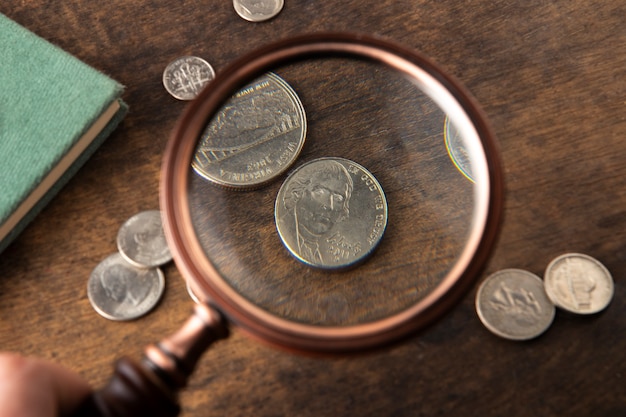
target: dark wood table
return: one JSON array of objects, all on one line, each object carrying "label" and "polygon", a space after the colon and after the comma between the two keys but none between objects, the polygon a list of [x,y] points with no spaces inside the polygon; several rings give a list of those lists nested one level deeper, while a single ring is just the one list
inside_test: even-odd
[{"label": "dark wood table", "polygon": [[0,3],[1,12],[126,85],[124,97],[131,109],[123,123],[72,180],[0,258],[0,349],[52,359],[77,371],[98,388],[108,380],[114,360],[123,355],[140,357],[143,347],[176,330],[193,309],[183,280],[173,263],[164,267],[167,292],[156,310],[139,320],[121,323],[105,320],[96,314],[87,299],[86,284],[91,271],[106,256],[116,251],[115,239],[119,226],[137,211],[159,208],[158,189],[161,161],[168,136],[185,105],[166,94],[161,82],[163,68],[173,59],[184,54],[203,56],[219,70],[238,56],[268,42],[312,31],[355,31],[386,37],[428,55],[460,80],[480,102],[498,136],[506,177],[505,215],[496,249],[479,281],[502,268],[522,268],[541,276],[550,260],[568,251],[588,254],[603,262],[615,279],[615,296],[607,311],[587,318],[558,312],[552,327],[536,340],[520,343],[497,338],[483,327],[474,311],[475,286],[449,314],[415,337],[382,351],[349,357],[324,358],[295,355],[257,343],[238,331],[206,352],[181,399],[184,416],[440,416],[626,416],[626,311],[624,279],[626,266],[626,4],[622,1],[439,1],[405,0],[323,2],[288,0],[280,16],[266,23],[250,23],[237,16],[230,2],[148,0],[96,2],[73,0],[58,2],[27,0]]}]

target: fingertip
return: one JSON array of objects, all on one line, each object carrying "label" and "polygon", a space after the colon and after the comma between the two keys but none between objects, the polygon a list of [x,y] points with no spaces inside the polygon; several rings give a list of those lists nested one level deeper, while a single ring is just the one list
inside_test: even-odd
[{"label": "fingertip", "polygon": [[22,356],[18,354],[7,352],[0,352],[0,417],[17,415],[24,416],[58,416],[68,415],[80,405],[90,393],[91,389],[88,383],[76,373],[60,365],[42,359]]}]

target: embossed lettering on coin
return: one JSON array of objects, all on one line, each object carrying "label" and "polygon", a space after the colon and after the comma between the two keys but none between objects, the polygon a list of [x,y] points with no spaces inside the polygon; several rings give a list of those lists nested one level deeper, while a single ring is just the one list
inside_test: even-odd
[{"label": "embossed lettering on coin", "polygon": [[192,166],[197,173],[206,179],[220,185],[233,188],[248,189],[262,185],[284,172],[297,158],[304,143],[306,132],[306,121],[303,106],[295,92],[283,79],[272,73],[268,73],[257,79],[232,96],[209,123],[205,130],[197,147]]},{"label": "embossed lettering on coin", "polygon": [[488,330],[501,337],[512,340],[526,340],[534,338],[543,333],[551,324],[555,315],[555,308],[548,298],[545,292],[543,282],[539,277],[529,272],[518,269],[504,269],[489,276],[480,286],[476,298],[476,308],[479,318]]},{"label": "embossed lettering on coin", "polygon": [[118,249],[122,256],[135,267],[144,268],[159,266],[168,262],[172,259],[163,230],[160,210],[150,210],[136,214],[126,221],[118,231],[117,240]]},{"label": "embossed lettering on coin", "polygon": [[268,20],[278,15],[284,6],[284,0],[233,0],[233,7],[239,16],[244,19],[253,22],[259,22]]},{"label": "embossed lettering on coin", "polygon": [[275,205],[275,219],[278,233],[283,243],[292,255],[306,264],[320,268],[333,269],[350,266],[363,260],[372,253],[381,240],[387,224],[388,212],[386,197],[379,183],[372,174],[359,164],[342,158],[320,158],[303,165],[296,170],[285,180],[278,193]]},{"label": "embossed lettering on coin", "polygon": [[170,63],[165,69],[163,75],[163,85],[170,94],[177,99],[182,100],[192,100],[197,96],[207,83],[215,78],[215,72],[211,65],[203,59],[193,56],[183,56]]},{"label": "embossed lettering on coin", "polygon": [[571,253],[562,255],[553,260],[548,266],[545,273],[545,287],[548,296],[556,306],[573,313],[584,314],[593,314],[605,309],[611,301],[614,293],[614,284],[610,272],[597,260],[587,255]]},{"label": "embossed lettering on coin", "polygon": [[164,291],[164,275],[158,268],[144,269],[137,268],[127,263],[118,252],[104,259],[93,271],[88,282],[88,297],[95,310],[105,318],[119,321],[135,319],[146,314],[154,308],[160,299]]}]

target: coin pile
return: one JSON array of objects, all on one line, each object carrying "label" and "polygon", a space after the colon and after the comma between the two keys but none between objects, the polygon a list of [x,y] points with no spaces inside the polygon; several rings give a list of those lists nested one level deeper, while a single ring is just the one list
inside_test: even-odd
[{"label": "coin pile", "polygon": [[88,281],[88,297],[93,308],[101,315],[109,320],[122,321],[136,319],[150,312],[160,300],[165,288],[164,274],[159,267],[172,259],[163,231],[160,210],[142,211],[128,219],[118,231],[117,240],[118,252],[108,256],[94,269]]},{"label": "coin pile", "polygon": [[476,309],[480,320],[487,329],[498,336],[511,340],[527,340],[535,338],[545,332],[553,322],[556,307],[571,313],[586,315],[597,313],[605,309],[612,300],[614,289],[613,280],[609,271],[597,260],[587,255],[576,253],[569,253],[560,256],[549,263],[544,275],[544,280],[532,273],[518,269],[505,269],[491,275],[480,285],[476,298]]}]

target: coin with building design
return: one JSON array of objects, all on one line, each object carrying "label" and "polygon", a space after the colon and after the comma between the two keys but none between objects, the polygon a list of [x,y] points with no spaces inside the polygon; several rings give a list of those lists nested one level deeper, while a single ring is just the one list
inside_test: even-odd
[{"label": "coin with building design", "polygon": [[206,127],[199,142],[191,165],[196,173],[211,182],[222,186],[237,189],[251,189],[256,188],[272,180],[288,169],[298,157],[305,141],[307,124],[304,109],[298,96],[287,82],[274,73],[267,73],[246,86],[232,96],[220,109]]},{"label": "coin with building design", "polygon": [[476,308],[479,318],[488,330],[501,337],[512,340],[527,340],[535,338],[546,331],[553,321],[555,314],[555,307],[545,293],[543,282],[539,277],[532,273],[524,270],[511,268],[498,271],[487,278],[480,286],[476,298]]},{"label": "coin with building design", "polygon": [[610,303],[614,294],[614,284],[612,276],[605,266],[597,260],[587,255],[576,253],[567,253],[556,258],[547,266],[545,274],[545,286],[547,295],[556,306],[572,313],[583,314],[593,314],[604,310]]}]

